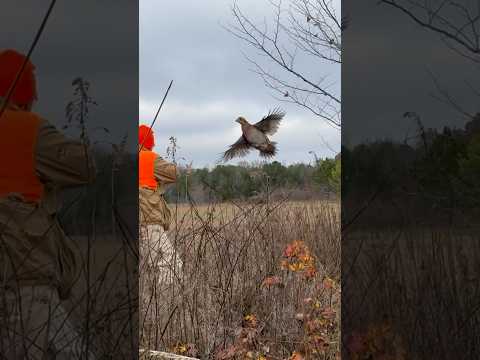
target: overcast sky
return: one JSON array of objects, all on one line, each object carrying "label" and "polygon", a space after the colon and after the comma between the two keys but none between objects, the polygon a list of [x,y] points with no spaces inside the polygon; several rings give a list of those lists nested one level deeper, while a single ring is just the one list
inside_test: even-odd
[{"label": "overcast sky", "polygon": [[[241,53],[254,54],[247,46],[222,27],[233,22],[231,12],[232,0],[213,0],[198,2],[172,1],[163,3],[160,7],[157,0],[140,0],[140,123],[145,124],[151,123],[170,80],[175,80],[172,89],[154,128],[157,141],[156,151],[165,156],[169,137],[173,136],[177,138],[179,148],[177,158],[184,158],[183,163],[193,161],[193,167],[214,165],[222,152],[240,136],[240,126],[233,121],[240,115],[255,123],[272,108],[280,105],[286,110],[287,114],[277,134],[271,138],[279,143],[278,161],[289,163],[313,161],[309,151],[315,151],[319,157],[334,156],[330,147],[338,151],[340,147],[340,131],[334,129],[305,110],[276,100],[257,75],[250,71],[251,65]],[[260,21],[273,15],[270,3],[265,0],[238,0],[237,3],[244,13]],[[318,63],[307,63],[304,70],[319,78],[329,72],[329,80],[340,88],[340,67],[335,69],[318,67]],[[258,160],[258,153],[254,153],[245,159]]]},{"label": "overcast sky", "polygon": [[[232,22],[231,9],[234,0],[211,0],[200,2],[173,1],[160,3],[155,0],[140,0],[140,20],[136,16],[136,3],[128,0],[85,1],[79,2],[58,2],[32,58],[36,65],[40,97],[36,110],[56,125],[65,123],[65,106],[72,97],[71,81],[79,75],[92,82],[91,92],[100,105],[91,112],[91,126],[107,126],[113,133],[109,140],[117,141],[126,133],[130,133],[130,148],[136,151],[136,128],[138,121],[150,124],[170,79],[174,80],[173,88],[155,127],[159,145],[156,150],[165,155],[169,136],[176,136],[180,147],[178,156],[194,162],[194,166],[213,165],[223,151],[240,136],[240,127],[233,121],[240,115],[256,122],[272,108],[282,104],[287,112],[284,123],[272,140],[280,143],[277,160],[286,162],[311,161],[310,151],[316,151],[319,156],[333,156],[324,141],[338,150],[341,134],[302,109],[276,100],[251,68],[241,51],[252,55],[252,50],[222,27]],[[347,0],[341,14],[350,17],[350,24],[343,36],[342,80],[339,67],[335,70],[315,63],[301,63],[307,73],[320,76],[330,74],[329,80],[339,89],[341,79],[343,114],[343,141],[350,143],[384,137],[403,138],[413,125],[401,117],[405,111],[418,111],[427,126],[440,127],[444,125],[463,127],[466,119],[452,108],[431,98],[435,88],[429,72],[433,73],[464,109],[472,114],[478,111],[478,96],[465,83],[477,84],[480,80],[478,65],[459,56],[448,48],[437,35],[422,29],[397,10],[372,0],[363,2]],[[1,48],[13,47],[26,52],[49,4],[31,0],[24,2],[5,0]],[[269,0],[238,0],[238,4],[247,15],[260,22],[273,14]],[[138,82],[140,83],[139,120],[137,116]],[[137,77],[139,44],[140,79]],[[256,152],[247,159],[259,159]],[[137,32],[138,20],[140,32],[139,39]]]},{"label": "overcast sky", "polygon": [[[353,145],[359,142],[381,138],[389,138],[401,141],[408,135],[414,135],[415,129],[413,122],[403,118],[403,114],[408,111],[418,112],[426,127],[439,128],[446,126],[463,128],[467,118],[450,106],[435,99],[439,94],[432,77],[432,73],[443,90],[447,91],[464,111],[473,114],[479,111],[478,85],[480,78],[478,64],[466,59],[450,49],[442,40],[440,36],[422,28],[400,11],[390,6],[382,5],[376,0],[345,0],[342,15],[350,17],[350,25],[343,35],[342,92],[343,120],[342,135],[344,143]],[[459,11],[457,7],[449,6],[442,15],[454,18],[448,10]],[[469,0],[465,2],[475,9],[479,2]],[[468,82],[477,88],[477,94],[466,84]],[[409,0],[403,0],[398,3],[406,4]]]},{"label": "overcast sky", "polygon": [[[36,67],[38,91],[38,102],[33,110],[59,128],[66,123],[65,107],[73,98],[72,80],[80,76],[91,83],[90,94],[98,103],[98,107],[92,107],[88,123],[92,141],[107,141],[118,143],[125,134],[129,135],[129,149],[137,152],[138,76],[138,6],[129,0],[84,0],[80,1],[57,1],[32,57],[32,61]],[[46,12],[50,2],[5,0],[2,4],[4,17],[0,26],[4,35],[0,39],[0,48],[13,48],[26,54]],[[93,129],[106,126],[110,131],[109,136]]]}]

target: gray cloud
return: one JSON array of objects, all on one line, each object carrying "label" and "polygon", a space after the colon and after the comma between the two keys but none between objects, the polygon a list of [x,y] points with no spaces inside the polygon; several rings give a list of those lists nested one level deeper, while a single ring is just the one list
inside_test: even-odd
[{"label": "gray cloud", "polygon": [[[100,105],[92,110],[90,117],[92,127],[101,126],[109,127],[111,134],[109,140],[116,142],[126,133],[130,134],[130,149],[137,149],[137,144],[138,60],[138,19],[135,15],[138,11],[138,5],[134,2],[126,0],[114,1],[105,1],[86,0],[80,1],[57,2],[41,38],[32,56],[32,61],[36,66],[38,82],[39,100],[34,110],[57,126],[62,125],[65,121],[65,106],[72,98],[71,80],[79,76],[91,82],[91,94]],[[49,2],[7,0],[2,5],[2,31],[4,35],[0,41],[0,48],[15,48],[26,53],[48,7]],[[100,138],[101,133],[92,133],[93,138]]]},{"label": "gray cloud", "polygon": [[465,110],[474,113],[478,110],[478,97],[465,84],[466,79],[474,84],[480,80],[478,66],[460,56],[448,48],[438,35],[421,28],[399,11],[385,5],[378,5],[378,1],[371,0],[364,2],[349,1],[345,14],[351,18],[351,25],[344,34],[343,43],[344,47],[342,71],[343,135],[352,144],[369,139],[384,138],[403,139],[413,124],[401,117],[405,111],[414,111],[418,113],[427,127],[440,128],[444,126],[463,127],[466,119],[451,107],[436,100],[432,95],[438,95],[431,73],[435,76],[444,89],[449,91],[452,95]]},{"label": "gray cloud", "polygon": [[[284,123],[272,140],[279,142],[279,154],[277,160],[288,163],[312,160],[309,151],[314,150],[320,156],[332,156],[331,152],[324,144],[322,138],[335,148],[339,150],[340,132],[330,127],[306,111],[274,99],[257,75],[250,71],[251,65],[241,53],[251,50],[223,28],[233,21],[231,15],[232,1],[211,1],[198,3],[170,2],[159,7],[155,0],[143,0],[140,5],[140,122],[146,124],[151,122],[170,79],[174,79],[174,85],[155,127],[157,138],[157,150],[164,155],[169,136],[176,136],[180,147],[179,156],[193,162],[195,166],[213,165],[223,151],[240,136],[240,128],[234,121],[240,114],[253,121],[257,121],[272,108],[279,105],[288,111]],[[260,20],[273,14],[268,1],[241,0],[237,3],[248,15]],[[320,69],[312,64],[301,64],[318,77],[333,72],[329,67]],[[340,82],[340,72],[338,67],[329,80],[339,89]],[[253,153],[247,160],[258,160],[258,155]]]},{"label": "gray cloud", "polygon": [[[164,152],[170,136],[177,136],[182,156],[200,166],[214,163],[220,153],[239,137],[240,130],[234,119],[241,114],[255,122],[270,109],[280,104],[287,112],[285,123],[272,139],[279,142],[279,162],[311,161],[308,151],[315,150],[321,157],[332,154],[323,144],[322,136],[334,147],[339,149],[340,133],[324,124],[306,111],[274,99],[258,77],[248,69],[252,67],[241,54],[248,49],[221,26],[231,22],[231,1],[185,2],[163,2],[144,0],[140,1],[140,39],[137,32],[137,3],[126,0],[116,1],[101,1],[88,0],[80,2],[58,2],[32,58],[37,68],[39,91],[39,102],[34,110],[60,127],[65,121],[64,107],[72,97],[71,80],[80,75],[91,82],[91,94],[99,104],[90,114],[92,127],[107,126],[112,132],[112,140],[117,142],[126,132],[130,134],[130,149],[135,149],[138,112],[142,123],[150,123],[155,113],[168,82],[174,78],[174,85],[155,129],[159,136],[159,151]],[[48,4],[35,1],[19,2],[8,0],[4,7],[5,18],[2,22],[2,30],[5,35],[0,41],[0,48],[16,48],[26,53]],[[238,3],[247,14],[261,21],[272,14],[269,1],[242,0]],[[331,69],[303,64],[309,72],[321,76],[331,73]],[[340,85],[339,69],[328,79],[337,89]],[[138,81],[140,81],[140,107],[137,111],[138,93]],[[101,133],[95,133],[93,137],[100,138]],[[248,159],[259,159],[255,154]]]}]

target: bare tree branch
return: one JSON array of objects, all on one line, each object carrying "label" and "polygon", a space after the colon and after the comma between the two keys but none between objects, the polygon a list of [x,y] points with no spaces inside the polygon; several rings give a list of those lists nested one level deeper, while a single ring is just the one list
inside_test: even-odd
[{"label": "bare tree branch", "polygon": [[434,0],[430,1],[414,0],[380,0],[379,2],[397,9],[405,14],[416,23],[423,27],[441,35],[450,48],[473,61],[480,62],[480,42],[479,33],[480,11],[478,1],[466,0],[461,3],[453,0]]},{"label": "bare tree branch", "polygon": [[[480,64],[480,39],[479,35],[480,9],[480,2],[476,0],[466,0],[459,2],[452,0],[380,0],[379,2],[399,10],[405,14],[416,23],[422,27],[440,35],[445,45],[459,55],[477,64]],[[430,73],[437,92],[431,96],[447,105],[468,119],[472,119],[474,115],[464,109],[450,92],[442,88],[437,78],[431,73]],[[474,94],[479,95],[479,94],[467,81],[467,86],[472,90]]]},{"label": "bare tree branch", "polygon": [[465,117],[472,120],[475,116],[475,114],[472,114],[464,110],[454,97],[446,90],[442,87],[438,79],[430,72],[431,77],[437,90],[438,94],[431,94],[432,97],[439,101],[448,105]]},{"label": "bare tree branch", "polygon": [[341,31],[345,28],[344,19],[340,20],[335,11],[332,0],[287,0],[287,6],[281,1],[269,0],[273,10],[270,23],[265,20],[262,25],[258,25],[250,18],[245,15],[235,3],[232,7],[233,23],[225,29],[257,51],[258,60],[248,55],[244,55],[254,66],[253,70],[262,79],[266,87],[272,90],[279,96],[279,100],[296,104],[317,116],[336,128],[341,128],[341,100],[337,90],[325,83],[327,75],[313,74],[300,65],[307,62],[318,64],[318,69],[341,64]]}]

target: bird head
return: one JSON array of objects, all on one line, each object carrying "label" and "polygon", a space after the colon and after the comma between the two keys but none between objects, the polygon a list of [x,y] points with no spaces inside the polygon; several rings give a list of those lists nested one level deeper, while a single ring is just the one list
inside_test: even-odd
[{"label": "bird head", "polygon": [[248,124],[247,120],[243,117],[238,117],[235,121],[240,124]]}]

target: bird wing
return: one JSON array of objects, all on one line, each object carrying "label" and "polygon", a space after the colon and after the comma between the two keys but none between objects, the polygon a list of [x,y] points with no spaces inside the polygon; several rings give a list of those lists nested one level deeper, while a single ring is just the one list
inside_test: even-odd
[{"label": "bird wing", "polygon": [[223,159],[224,161],[228,161],[234,158],[235,157],[241,157],[245,156],[249,152],[251,147],[249,143],[248,143],[243,135],[234,143],[235,144],[230,145],[229,149],[223,154]]},{"label": "bird wing", "polygon": [[255,127],[264,133],[268,135],[272,135],[275,134],[278,129],[279,126],[282,119],[285,115],[285,113],[279,109],[275,109],[275,110],[269,112],[269,114],[261,119],[258,123],[254,124]]}]

